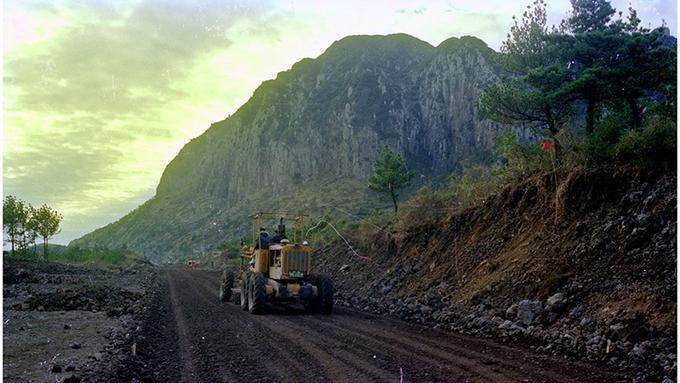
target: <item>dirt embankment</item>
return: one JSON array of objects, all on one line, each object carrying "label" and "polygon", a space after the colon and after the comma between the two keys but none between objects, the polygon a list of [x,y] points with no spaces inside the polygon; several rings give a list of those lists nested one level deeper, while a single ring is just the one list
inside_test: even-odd
[{"label": "dirt embankment", "polygon": [[564,171],[529,179],[489,198],[481,205],[458,214],[436,211],[424,219],[421,212],[407,214],[404,222],[390,232],[378,231],[368,244],[350,240],[361,259],[342,241],[322,250],[318,269],[333,276],[340,292],[340,303],[460,332],[504,339],[510,342],[530,345],[540,352],[579,357],[611,368],[632,371],[640,381],[662,381],[667,378],[675,380],[676,370],[677,277],[676,260],[677,245],[676,174],[621,170],[617,171]]}]

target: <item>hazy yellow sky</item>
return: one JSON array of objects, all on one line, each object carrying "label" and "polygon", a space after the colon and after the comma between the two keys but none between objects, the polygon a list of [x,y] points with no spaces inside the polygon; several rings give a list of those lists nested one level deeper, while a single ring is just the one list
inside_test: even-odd
[{"label": "hazy yellow sky", "polygon": [[[532,0],[440,1],[385,0],[189,1],[143,0],[3,1],[3,196],[12,195],[37,207],[46,204],[63,214],[62,231],[52,242],[63,244],[117,220],[153,196],[164,168],[187,142],[205,131],[213,123],[224,119],[245,103],[262,81],[271,79],[305,57],[316,58],[334,42],[348,35],[406,33],[435,45],[450,37],[477,36],[497,51],[509,30],[513,15],[520,16]],[[659,27],[663,18],[677,37],[676,1],[632,1],[645,26]],[[571,8],[568,0],[546,0],[550,23],[559,23]],[[628,0],[612,1],[613,7],[627,15]]]}]

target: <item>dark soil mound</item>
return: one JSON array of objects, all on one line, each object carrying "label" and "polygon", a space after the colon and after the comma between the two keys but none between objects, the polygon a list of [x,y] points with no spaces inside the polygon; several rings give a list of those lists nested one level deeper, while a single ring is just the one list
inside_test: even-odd
[{"label": "dark soil mound", "polygon": [[82,277],[103,276],[111,274],[102,269],[68,265],[53,262],[31,259],[23,259],[6,257],[3,263],[3,284],[31,283],[60,283],[67,278]]},{"label": "dark soil mound", "polygon": [[40,293],[34,296],[29,297],[24,303],[17,305],[16,309],[50,311],[70,311],[74,310],[97,311],[106,311],[112,316],[118,316],[124,313],[134,314],[133,304],[138,300],[142,298],[142,294],[108,286],[84,286],[76,289],[58,289],[53,292]]}]

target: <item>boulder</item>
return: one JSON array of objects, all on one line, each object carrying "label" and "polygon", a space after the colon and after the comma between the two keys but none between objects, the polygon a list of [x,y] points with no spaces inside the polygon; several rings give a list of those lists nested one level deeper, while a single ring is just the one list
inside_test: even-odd
[{"label": "boulder", "polygon": [[536,318],[542,316],[543,310],[543,306],[541,302],[537,302],[528,300],[523,300],[518,304],[517,309],[517,314],[514,320],[520,322],[526,326],[530,325]]},{"label": "boulder", "polygon": [[559,313],[565,311],[567,304],[567,300],[566,296],[562,293],[556,293],[547,299],[545,310],[551,312]]}]

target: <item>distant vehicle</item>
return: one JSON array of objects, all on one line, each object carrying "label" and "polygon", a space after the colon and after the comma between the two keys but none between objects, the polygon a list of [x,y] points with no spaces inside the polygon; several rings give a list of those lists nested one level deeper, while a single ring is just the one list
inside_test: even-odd
[{"label": "distant vehicle", "polygon": [[[243,239],[240,268],[237,274],[228,269],[223,273],[220,291],[221,301],[230,301],[233,295],[234,303],[240,303],[242,309],[254,314],[264,313],[266,301],[287,300],[302,300],[308,310],[318,310],[324,314],[330,314],[332,310],[334,292],[332,282],[328,276],[310,274],[311,262],[311,249],[304,240],[304,218],[308,216],[295,212],[260,212],[250,216],[253,220],[253,246],[248,248]],[[262,226],[264,220],[278,221],[277,234],[281,239],[280,243],[270,243],[261,236]],[[285,237],[285,221],[293,222],[293,241]]]},{"label": "distant vehicle", "polygon": [[187,261],[186,263],[188,267],[196,267],[196,261],[192,259],[188,260]]}]

